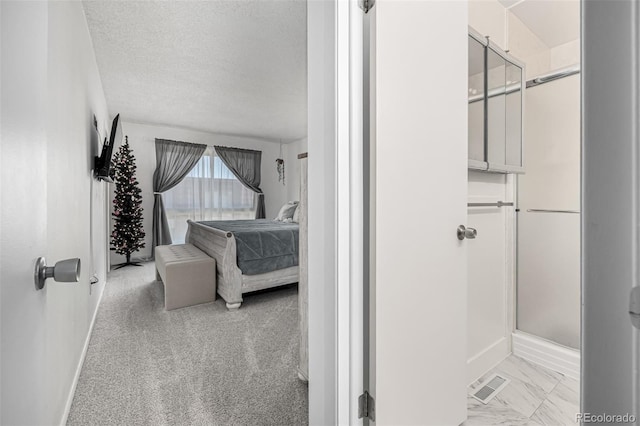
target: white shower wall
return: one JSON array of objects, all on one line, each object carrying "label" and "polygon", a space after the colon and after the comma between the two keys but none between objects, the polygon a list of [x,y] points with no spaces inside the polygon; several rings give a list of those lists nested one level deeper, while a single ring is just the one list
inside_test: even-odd
[{"label": "white shower wall", "polygon": [[[467,379],[470,384],[507,356],[511,350],[511,333],[513,326],[513,256],[513,207],[468,207],[467,226],[474,228],[479,232],[476,239],[468,241],[468,375]],[[504,174],[479,172],[470,170],[468,176],[468,201],[477,203],[503,201],[511,201],[513,197],[512,177]]]},{"label": "white shower wall", "polygon": [[[467,380],[470,384],[507,356],[511,349],[511,326],[508,310],[513,304],[508,295],[513,287],[513,278],[508,275],[507,264],[513,256],[509,256],[508,249],[513,244],[509,244],[507,232],[507,208],[469,208],[466,226],[478,229],[478,238],[468,241],[468,295]],[[469,0],[469,25],[480,34],[491,37],[492,41],[502,48],[506,48],[506,28],[507,10],[496,0]],[[507,183],[508,175],[472,171],[468,173],[468,202],[481,202],[512,201],[512,187]],[[470,132],[482,132],[482,121],[469,122]]]}]

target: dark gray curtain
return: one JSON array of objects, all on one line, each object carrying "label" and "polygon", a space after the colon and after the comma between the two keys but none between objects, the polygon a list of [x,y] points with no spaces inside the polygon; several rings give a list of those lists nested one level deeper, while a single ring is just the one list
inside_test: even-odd
[{"label": "dark gray curtain", "polygon": [[261,179],[261,158],[262,152],[260,151],[218,146],[214,146],[216,152],[221,160],[244,186],[256,193],[258,198],[257,202],[256,219],[261,219],[266,217],[265,207],[264,194],[260,187]]},{"label": "dark gray curtain", "polygon": [[166,245],[172,243],[170,232],[161,193],[166,191],[174,187],[181,182],[201,158],[207,147],[206,145],[181,142],[159,139],[155,139],[156,153],[156,169],[153,176],[154,201],[153,218],[152,255],[154,254],[155,247],[159,245]]}]

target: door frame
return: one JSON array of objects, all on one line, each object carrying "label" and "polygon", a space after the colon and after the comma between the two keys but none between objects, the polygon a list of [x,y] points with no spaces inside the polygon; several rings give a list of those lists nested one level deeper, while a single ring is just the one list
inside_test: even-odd
[{"label": "door frame", "polygon": [[311,425],[344,424],[360,424],[357,399],[362,390],[363,360],[363,335],[362,260],[363,256],[362,135],[362,13],[356,0],[309,0],[307,4],[308,131],[309,277],[309,421]]},{"label": "door frame", "polygon": [[[361,382],[358,377],[362,361],[361,340],[358,333],[361,316],[361,271],[357,261],[362,254],[357,239],[359,205],[352,205],[360,189],[353,178],[360,175],[357,164],[358,148],[357,114],[353,114],[358,84],[349,78],[357,75],[357,49],[348,50],[354,41],[352,33],[357,26],[356,1],[323,0],[308,2],[308,54],[309,134],[310,278],[309,333],[310,357],[309,414],[310,424],[344,424],[357,422],[357,398]],[[628,90],[632,114],[626,114],[629,132],[625,145],[634,154],[633,161],[612,157],[610,152],[596,152],[591,141],[592,128],[584,124],[598,122],[601,129],[617,133],[616,123],[606,120],[612,115],[586,109],[584,93],[596,87],[619,86],[619,78],[612,78],[614,72],[631,81],[633,89],[640,87],[640,69],[635,51],[639,44],[640,20],[637,6],[624,12],[621,21],[611,20],[612,9],[597,10],[599,2],[591,2],[591,9],[585,12],[585,4],[590,2],[582,1],[583,106],[582,203],[583,216],[582,271],[583,309],[582,316],[582,411],[596,412],[589,395],[597,387],[611,390],[606,386],[589,386],[590,378],[603,377],[593,370],[590,358],[598,356],[598,351],[590,351],[590,341],[596,341],[597,330],[589,327],[589,319],[596,313],[589,295],[598,285],[589,274],[595,266],[589,253],[596,249],[604,260],[611,257],[611,249],[617,250],[621,245],[591,244],[589,221],[597,219],[615,228],[630,217],[617,217],[631,211],[634,219],[638,216],[637,196],[638,180],[638,96],[635,90]],[[620,56],[632,59],[631,67],[616,68],[606,61],[600,61],[608,80],[590,80],[590,74],[598,70],[598,63],[583,59],[604,46]],[[609,178],[613,179],[614,170],[625,172],[622,181],[626,185],[619,191],[609,191],[607,185],[598,185],[594,179],[605,179],[597,170],[607,169]],[[613,193],[628,195],[626,204],[615,210],[607,203],[589,203]],[[637,278],[637,263],[638,243],[636,237],[628,242],[634,256],[625,259],[633,277]],[[638,363],[639,344],[636,331],[628,347]],[[610,40],[589,44],[590,34]],[[638,374],[637,370],[633,400],[638,401]],[[598,16],[606,18],[593,27],[587,24]],[[598,102],[599,108],[608,108],[605,97]],[[614,280],[618,272],[600,269],[599,274],[610,272]],[[627,291],[637,282],[625,283]],[[599,167],[590,167],[597,157]],[[632,409],[640,414],[637,402]],[[620,22],[630,23],[620,30]],[[618,99],[614,107],[621,106]]]},{"label": "door frame", "polygon": [[634,424],[640,425],[640,332],[632,327],[628,312],[631,288],[638,285],[640,244],[638,230],[640,215],[639,192],[640,184],[640,96],[638,92],[640,85],[640,6],[635,2],[583,1],[581,5],[582,117],[582,186],[581,190],[582,230],[581,273],[582,278],[581,351],[581,412],[596,415],[637,415]]}]

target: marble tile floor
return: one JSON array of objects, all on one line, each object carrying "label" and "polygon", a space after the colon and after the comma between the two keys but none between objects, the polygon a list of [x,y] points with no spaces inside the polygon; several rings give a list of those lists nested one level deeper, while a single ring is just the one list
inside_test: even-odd
[{"label": "marble tile floor", "polygon": [[576,425],[576,415],[579,411],[579,403],[580,393],[578,381],[518,357],[511,355],[469,387],[469,393],[478,388],[490,375],[497,373],[512,381],[502,390],[486,405],[468,395],[468,418],[463,426],[488,425],[508,425],[512,426],[525,425],[537,426],[536,425],[553,426]]}]

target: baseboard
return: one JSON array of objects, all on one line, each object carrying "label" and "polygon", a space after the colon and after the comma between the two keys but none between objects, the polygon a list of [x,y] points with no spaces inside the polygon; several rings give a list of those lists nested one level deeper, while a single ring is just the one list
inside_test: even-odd
[{"label": "baseboard", "polygon": [[480,377],[503,361],[511,352],[508,339],[503,337],[491,345],[478,354],[467,360],[467,380],[468,384],[471,384],[480,378]]},{"label": "baseboard", "polygon": [[102,286],[102,290],[99,296],[89,327],[83,348],[73,380],[72,385],[67,400],[61,421],[59,422],[60,426],[65,426],[67,422],[78,382],[86,356],[93,330],[98,311],[106,288],[106,283]]},{"label": "baseboard", "polygon": [[580,379],[580,351],[575,349],[569,348],[536,336],[518,331],[513,334],[513,353],[515,355],[560,373],[568,377],[578,380]]}]

